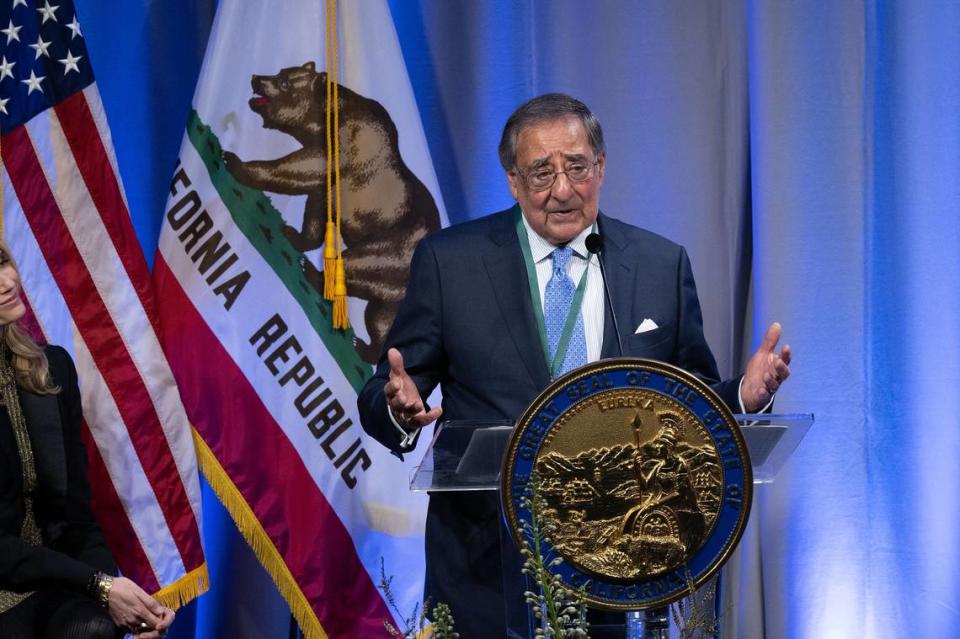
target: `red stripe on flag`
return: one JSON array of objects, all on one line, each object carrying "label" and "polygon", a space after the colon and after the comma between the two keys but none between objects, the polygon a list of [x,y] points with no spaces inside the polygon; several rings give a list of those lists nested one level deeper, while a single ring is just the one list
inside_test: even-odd
[{"label": "red stripe on flag", "polygon": [[20,127],[2,136],[2,158],[28,222],[73,319],[113,397],[146,476],[154,492],[187,572],[203,563],[198,526],[154,407],[145,385],[127,350],[126,345],[97,290],[74,240],[66,226],[25,128]]},{"label": "red stripe on flag", "polygon": [[98,129],[83,92],[77,92],[54,107],[55,111],[80,173],[131,282],[156,333],[159,334],[157,316],[148,268],[137,238],[113,168]]},{"label": "red stripe on flag", "polygon": [[198,313],[159,253],[154,260],[154,281],[161,308],[165,350],[181,392],[189,417],[254,512],[277,548],[329,637],[383,636],[383,621],[393,619],[374,583],[360,561],[351,536],[304,466],[303,461],[240,369]]},{"label": "red stripe on flag", "polygon": [[137,583],[148,592],[152,593],[160,590],[160,585],[137,535],[132,526],[107,470],[100,452],[91,435],[85,419],[82,424],[82,437],[87,449],[87,455],[89,464],[88,473],[92,490],[91,506],[119,568],[122,574]]}]

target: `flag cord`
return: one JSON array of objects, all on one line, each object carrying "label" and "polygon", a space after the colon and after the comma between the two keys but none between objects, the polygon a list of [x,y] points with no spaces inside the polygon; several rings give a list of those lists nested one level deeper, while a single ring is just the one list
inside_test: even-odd
[{"label": "flag cord", "polygon": [[334,278],[336,258],[336,230],[334,221],[333,174],[330,170],[331,161],[333,157],[332,126],[332,115],[333,101],[331,75],[332,71],[330,62],[333,58],[331,36],[331,0],[327,0],[327,6],[325,31],[326,55],[325,94],[325,132],[326,152],[325,156],[327,161],[326,172],[326,222],[324,242],[323,263],[324,283],[323,298],[329,300],[334,300]]},{"label": "flag cord", "polygon": [[[328,148],[328,185],[330,178],[330,164],[332,159],[333,171],[333,197],[335,197],[335,241],[336,245],[333,284],[333,327],[342,330],[350,327],[347,311],[347,301],[341,227],[342,215],[342,203],[341,196],[339,130],[340,121],[339,86],[339,50],[337,38],[337,0],[328,0],[327,22],[328,32],[327,42],[328,46],[328,87],[332,87],[332,97],[328,92],[327,112],[328,130],[328,145],[332,137],[332,149]],[[324,283],[325,293],[327,293],[327,282],[331,279],[325,271]],[[330,228],[330,217],[328,208],[328,236]],[[331,112],[332,114],[332,132],[329,126]],[[325,247],[325,256],[333,251]],[[332,197],[328,187],[328,203]]]}]

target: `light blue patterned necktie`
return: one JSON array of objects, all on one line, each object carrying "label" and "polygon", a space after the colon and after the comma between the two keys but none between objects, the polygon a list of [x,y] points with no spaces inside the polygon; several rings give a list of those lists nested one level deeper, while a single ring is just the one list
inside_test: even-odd
[{"label": "light blue patterned necktie", "polygon": [[[573,281],[566,273],[566,265],[572,254],[572,249],[568,246],[555,249],[552,253],[553,267],[552,275],[546,286],[544,297],[544,319],[550,355],[550,362],[554,359],[566,319],[572,304],[576,288]],[[561,368],[556,376],[587,363],[586,341],[582,315],[578,314]]]}]

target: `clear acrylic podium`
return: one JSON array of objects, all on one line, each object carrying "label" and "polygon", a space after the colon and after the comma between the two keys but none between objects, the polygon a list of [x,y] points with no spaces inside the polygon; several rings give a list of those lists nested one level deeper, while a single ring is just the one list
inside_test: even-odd
[{"label": "clear acrylic podium", "polygon": [[[513,422],[456,420],[441,422],[421,462],[411,473],[410,488],[414,491],[498,491],[503,454],[513,428]],[[814,422],[813,414],[742,414],[735,416],[747,446],[753,470],[754,484],[772,483]],[[517,552],[507,527],[500,525],[508,635],[512,639],[526,639],[533,636],[532,621],[522,596],[509,596],[511,592],[517,595],[530,587],[521,583]],[[624,625],[617,628],[591,628],[591,637],[597,638],[624,636]]]}]

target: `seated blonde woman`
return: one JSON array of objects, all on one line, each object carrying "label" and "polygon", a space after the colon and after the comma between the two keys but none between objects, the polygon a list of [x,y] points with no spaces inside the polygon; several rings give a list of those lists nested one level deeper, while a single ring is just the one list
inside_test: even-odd
[{"label": "seated blonde woman", "polygon": [[130,633],[141,639],[162,638],[173,619],[173,612],[158,603],[131,580],[117,576],[116,566],[91,513],[85,448],[80,436],[82,414],[76,369],[65,349],[55,346],[39,347],[17,323],[26,311],[21,299],[19,274],[5,245],[0,243],[0,472],[0,636],[4,639],[113,639]]}]

